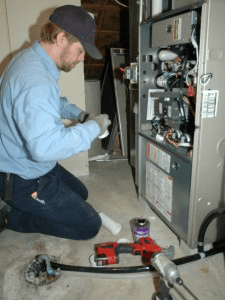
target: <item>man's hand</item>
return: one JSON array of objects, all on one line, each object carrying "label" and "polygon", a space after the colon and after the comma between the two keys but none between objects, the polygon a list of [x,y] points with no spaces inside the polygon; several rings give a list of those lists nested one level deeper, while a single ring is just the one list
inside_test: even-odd
[{"label": "man's hand", "polygon": [[89,120],[87,121],[92,120],[96,121],[99,126],[100,130],[100,134],[98,135],[101,135],[105,133],[107,131],[108,127],[111,123],[107,114],[101,114],[97,116],[91,116],[87,119]]},{"label": "man's hand", "polygon": [[83,123],[87,120],[90,115],[90,114],[84,111],[83,111],[79,114],[78,119],[78,121],[81,123]]}]

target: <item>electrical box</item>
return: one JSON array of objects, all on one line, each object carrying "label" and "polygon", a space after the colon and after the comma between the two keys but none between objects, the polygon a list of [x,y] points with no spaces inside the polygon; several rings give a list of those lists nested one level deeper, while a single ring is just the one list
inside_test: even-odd
[{"label": "electrical box", "polygon": [[[138,62],[139,88],[139,97],[136,169],[136,173],[138,189],[138,197],[145,200],[148,204],[181,240],[191,248],[196,248],[199,230],[202,222],[206,215],[213,210],[225,206],[224,197],[225,167],[224,163],[225,149],[225,126],[224,122],[225,110],[225,85],[224,81],[225,59],[225,40],[224,36],[225,20],[225,1],[219,0],[197,1],[192,5],[178,6],[156,17],[141,19],[139,30],[139,58]],[[206,235],[206,243],[211,243],[221,238],[221,224],[225,221],[217,220],[209,226]]]}]

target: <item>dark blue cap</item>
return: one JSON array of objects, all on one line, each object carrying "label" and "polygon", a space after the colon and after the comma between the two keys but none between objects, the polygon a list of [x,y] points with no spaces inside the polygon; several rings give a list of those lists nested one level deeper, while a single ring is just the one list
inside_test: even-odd
[{"label": "dark blue cap", "polygon": [[66,32],[71,34],[77,38],[80,42],[85,50],[89,55],[95,59],[102,59],[103,57],[99,50],[94,44],[94,40],[96,29],[96,25],[94,19],[80,6],[69,5],[65,5],[55,9],[50,17],[49,16],[50,21],[57,25]]}]

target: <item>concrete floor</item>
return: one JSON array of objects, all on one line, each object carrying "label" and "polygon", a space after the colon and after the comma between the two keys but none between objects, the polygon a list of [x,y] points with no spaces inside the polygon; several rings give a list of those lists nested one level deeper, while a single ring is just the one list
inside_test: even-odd
[{"label": "concrete floor", "polygon": [[[94,245],[98,243],[116,241],[121,238],[127,238],[133,243],[129,222],[133,217],[147,217],[150,221],[150,235],[160,246],[165,247],[175,245],[175,258],[184,256],[179,247],[179,242],[177,238],[148,207],[137,201],[137,197],[130,167],[127,160],[113,160],[115,161],[90,162],[90,175],[80,178],[86,184],[89,190],[89,201],[99,212],[103,212],[122,225],[121,231],[116,236],[103,227],[94,239],[87,241],[74,241],[38,234],[24,234],[6,230],[0,233],[0,300],[7,300],[75,300],[98,300],[102,299],[117,300],[151,299],[157,289],[159,280],[157,274],[147,273],[124,275],[111,275],[70,272],[61,272],[61,276],[56,282],[43,286],[35,286],[26,282],[24,278],[24,270],[37,254],[46,254],[55,256],[60,259],[63,264],[90,266],[89,258],[94,252]],[[192,297],[183,288],[171,290],[174,299],[220,300],[225,299],[225,283],[224,260],[223,253],[210,258],[178,267],[185,284],[197,298]],[[141,265],[141,259],[128,254],[121,254],[119,266],[126,266]]]}]

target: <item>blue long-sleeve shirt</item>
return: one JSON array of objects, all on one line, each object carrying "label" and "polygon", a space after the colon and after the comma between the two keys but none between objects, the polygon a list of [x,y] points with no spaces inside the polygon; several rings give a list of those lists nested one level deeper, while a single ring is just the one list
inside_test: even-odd
[{"label": "blue long-sleeve shirt", "polygon": [[62,122],[61,118],[73,119],[77,119],[81,111],[76,105],[69,103],[65,97],[61,97],[58,82],[60,73],[51,57],[47,54],[39,42],[37,40],[31,47],[18,53],[10,62],[0,80],[0,171],[12,173],[16,174],[26,179],[37,178],[50,171],[55,165],[57,161],[67,158],[73,155],[89,149],[93,140],[99,135],[100,131],[98,124],[94,121],[89,121],[83,124],[79,124],[66,128]]}]

